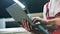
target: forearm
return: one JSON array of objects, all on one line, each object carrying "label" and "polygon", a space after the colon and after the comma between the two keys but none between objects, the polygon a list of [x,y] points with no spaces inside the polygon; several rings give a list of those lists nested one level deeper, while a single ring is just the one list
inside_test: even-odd
[{"label": "forearm", "polygon": [[55,19],[46,20],[42,20],[42,22],[48,25],[50,24],[51,25],[56,29],[60,29],[60,18],[53,18]]},{"label": "forearm", "polygon": [[60,18],[56,18],[47,20],[41,19],[43,18],[37,19],[37,18],[33,20],[33,22],[37,20],[40,20],[41,23],[46,24],[55,25],[59,25],[60,27]]},{"label": "forearm", "polygon": [[55,25],[55,19],[46,20],[42,19],[40,19],[42,23],[46,24],[49,25],[47,24],[54,25]]}]

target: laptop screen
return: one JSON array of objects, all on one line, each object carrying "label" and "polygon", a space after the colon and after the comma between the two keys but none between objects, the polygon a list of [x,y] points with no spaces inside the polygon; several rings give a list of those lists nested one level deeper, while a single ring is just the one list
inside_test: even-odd
[{"label": "laptop screen", "polygon": [[17,21],[23,22],[22,21],[22,19],[25,19],[29,21],[29,23],[33,24],[32,23],[32,21],[29,17],[28,15],[27,17],[27,15],[23,9],[16,3],[12,5],[7,8],[6,8],[8,13]]}]

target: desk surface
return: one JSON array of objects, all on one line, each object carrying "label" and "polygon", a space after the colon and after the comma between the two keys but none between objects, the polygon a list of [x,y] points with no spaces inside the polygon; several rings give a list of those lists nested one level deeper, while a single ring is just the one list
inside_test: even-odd
[{"label": "desk surface", "polygon": [[29,32],[22,27],[18,27],[16,28],[8,28],[0,29],[0,33],[7,33],[18,32]]}]

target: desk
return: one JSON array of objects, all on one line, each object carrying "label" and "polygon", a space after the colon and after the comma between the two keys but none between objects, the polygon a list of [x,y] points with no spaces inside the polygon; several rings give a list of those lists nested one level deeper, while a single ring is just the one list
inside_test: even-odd
[{"label": "desk", "polygon": [[26,30],[22,27],[18,27],[16,28],[8,28],[0,29],[0,34],[32,34]]}]

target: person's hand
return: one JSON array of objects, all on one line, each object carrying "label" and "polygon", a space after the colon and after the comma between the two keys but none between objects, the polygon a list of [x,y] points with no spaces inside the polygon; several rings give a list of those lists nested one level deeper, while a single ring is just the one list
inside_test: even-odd
[{"label": "person's hand", "polygon": [[36,24],[42,24],[40,23],[42,20],[42,18],[38,17],[32,17],[32,22]]},{"label": "person's hand", "polygon": [[32,27],[25,18],[24,20],[23,18],[22,22],[23,28],[24,28],[28,31],[32,30]]}]

